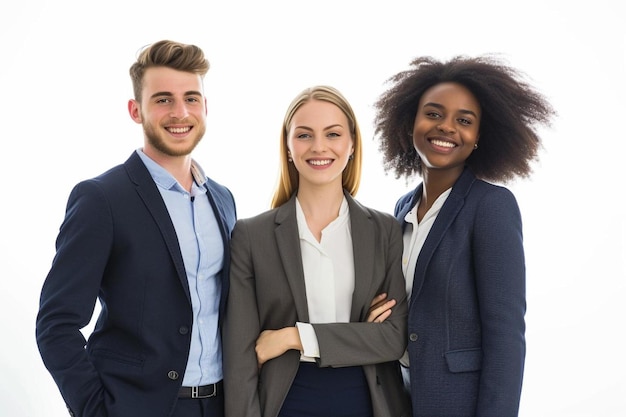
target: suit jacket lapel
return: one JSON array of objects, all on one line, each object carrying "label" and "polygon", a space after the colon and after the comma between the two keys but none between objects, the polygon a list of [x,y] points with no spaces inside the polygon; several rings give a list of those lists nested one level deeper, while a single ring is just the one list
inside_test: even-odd
[{"label": "suit jacket lapel", "polygon": [[348,193],[344,193],[349,205],[350,220],[354,262],[355,278],[355,286],[352,299],[351,315],[350,320],[354,322],[364,320],[368,309],[363,309],[362,306],[367,306],[371,303],[369,292],[373,278],[372,274],[374,270],[373,266],[375,259],[375,234],[371,219],[369,212],[358,203]]},{"label": "suit jacket lapel", "polygon": [[224,201],[220,193],[216,191],[214,186],[210,179],[207,179],[205,186],[208,198],[219,227],[223,243],[223,266],[221,276],[221,294],[219,312],[220,310],[220,324],[226,307],[226,302],[229,290],[230,248],[230,231],[226,214],[224,209],[231,203],[228,201]]},{"label": "suit jacket lapel", "polygon": [[163,200],[149,172],[137,154],[134,152],[124,165],[131,181],[135,183],[137,192],[140,197],[153,217],[163,236],[164,241],[169,251],[180,281],[184,288],[188,298],[191,301],[185,268],[175,229]]},{"label": "suit jacket lapel", "polygon": [[275,219],[276,224],[275,235],[281,260],[294,301],[298,320],[304,322],[309,322],[308,309],[302,260],[296,214],[295,195],[286,203],[278,208]]},{"label": "suit jacket lapel", "polygon": [[475,178],[474,174],[470,170],[466,168],[453,186],[450,194],[443,205],[426,239],[418,257],[416,268],[414,276],[412,295],[410,304],[412,305],[420,291],[426,275],[426,270],[435,251],[446,232],[460,211],[464,204],[466,195],[467,195]]},{"label": "suit jacket lapel", "polygon": [[405,204],[395,216],[401,225],[403,232],[406,226],[405,218],[407,214],[415,205],[420,197],[422,193],[423,187],[423,183],[420,183],[413,193],[411,198],[409,204]]}]

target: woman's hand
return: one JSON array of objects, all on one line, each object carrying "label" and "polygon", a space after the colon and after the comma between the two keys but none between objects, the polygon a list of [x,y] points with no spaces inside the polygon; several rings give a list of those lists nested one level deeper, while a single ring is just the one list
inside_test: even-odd
[{"label": "woman's hand", "polygon": [[381,293],[374,298],[371,302],[367,319],[367,322],[374,322],[381,323],[385,321],[391,314],[391,308],[396,305],[396,299],[387,299],[387,293]]},{"label": "woman's hand", "polygon": [[255,349],[259,368],[266,362],[281,355],[291,349],[302,350],[302,345],[300,339],[299,333],[296,327],[288,327],[277,330],[264,330],[259,336],[257,340]]}]

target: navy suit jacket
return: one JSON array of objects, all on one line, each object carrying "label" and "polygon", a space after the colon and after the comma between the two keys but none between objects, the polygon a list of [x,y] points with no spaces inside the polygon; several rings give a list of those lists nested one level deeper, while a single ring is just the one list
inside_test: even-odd
[{"label": "navy suit jacket", "polygon": [[[134,152],[126,162],[93,179],[81,182],[73,189],[68,200],[65,217],[56,242],[56,255],[42,289],[36,328],[37,343],[43,360],[59,388],[71,415],[86,417],[168,417],[175,405],[187,362],[193,322],[191,300],[182,256],[173,224],[157,187],[139,156]],[[234,199],[228,189],[210,180],[207,194],[217,219],[224,244],[224,262],[221,275],[222,287],[221,312],[225,309],[230,261],[229,245],[230,235],[236,219]],[[80,330],[90,322],[98,297],[102,308],[93,332],[87,343]]]},{"label": "navy suit jacket", "polygon": [[[414,416],[445,417],[483,416],[504,417],[517,416],[521,391],[525,354],[525,265],[520,211],[512,193],[505,188],[479,180],[466,168],[455,184],[437,217],[419,255],[413,280],[408,319],[411,390]],[[404,217],[415,205],[422,192],[423,183],[417,189],[398,199],[395,211],[396,218],[405,226]]]}]

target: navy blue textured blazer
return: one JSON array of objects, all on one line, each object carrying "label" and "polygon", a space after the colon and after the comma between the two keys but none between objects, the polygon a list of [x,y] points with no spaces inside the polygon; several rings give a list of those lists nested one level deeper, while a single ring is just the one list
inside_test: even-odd
[{"label": "navy blue textured blazer", "polygon": [[[437,217],[419,255],[413,280],[413,288],[409,306],[408,333],[413,416],[444,417],[486,416],[501,417],[517,416],[521,391],[525,354],[525,265],[520,211],[513,195],[508,189],[479,180],[467,167],[455,184]],[[417,189],[400,198],[395,209],[396,218],[405,226],[404,217],[415,205],[422,193],[423,183]]]},{"label": "navy blue textured blazer", "polygon": [[[157,187],[139,156],[134,152],[126,162],[93,179],[81,182],[73,189],[68,200],[65,217],[56,242],[56,254],[42,290],[36,326],[37,343],[44,363],[53,377],[72,415],[84,417],[168,417],[174,407],[187,363],[193,322],[191,300],[182,256],[173,224]],[[235,203],[229,189],[209,180],[207,194],[216,216],[224,244],[224,262],[221,275],[222,285],[222,313],[227,294],[230,258],[229,247],[230,234],[236,219]],[[86,343],[80,330],[90,322],[98,297],[102,307],[94,330]]]}]

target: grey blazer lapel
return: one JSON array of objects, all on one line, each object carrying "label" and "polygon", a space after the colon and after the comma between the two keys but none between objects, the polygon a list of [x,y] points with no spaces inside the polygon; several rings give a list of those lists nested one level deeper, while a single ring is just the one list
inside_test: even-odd
[{"label": "grey blazer lapel", "polygon": [[369,306],[371,301],[369,292],[373,278],[374,264],[376,255],[375,250],[375,233],[369,212],[357,202],[347,193],[345,194],[349,207],[354,262],[355,278],[355,286],[352,299],[351,316],[350,321],[359,321],[364,320],[368,309],[363,309],[363,306]]},{"label": "grey blazer lapel", "polygon": [[309,322],[304,275],[302,263],[299,235],[296,216],[295,195],[286,203],[278,208],[275,219],[276,225],[275,232],[275,236],[283,268],[295,303],[298,320],[304,322]]}]

